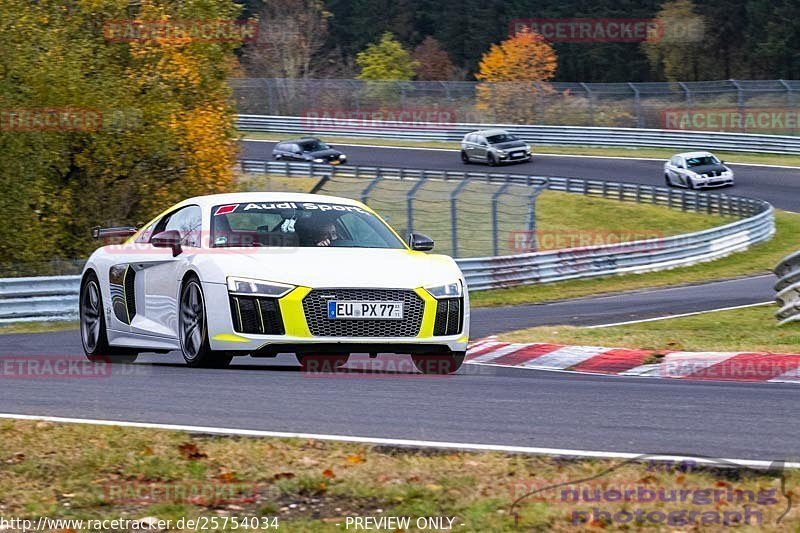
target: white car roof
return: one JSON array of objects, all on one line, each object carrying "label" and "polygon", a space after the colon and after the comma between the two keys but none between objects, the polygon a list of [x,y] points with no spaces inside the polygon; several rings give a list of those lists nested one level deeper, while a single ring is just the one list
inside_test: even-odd
[{"label": "white car roof", "polygon": [[508,131],[500,129],[488,129],[486,130],[477,130],[469,133],[469,135],[478,134],[484,136],[491,136],[501,134],[507,134]]},{"label": "white car roof", "polygon": [[257,202],[284,202],[288,201],[301,202],[321,202],[334,203],[346,205],[362,205],[358,201],[346,198],[316,194],[300,193],[274,192],[242,192],[238,193],[231,193],[200,196],[187,199],[181,202],[177,205],[195,204],[200,206],[209,208],[216,205],[225,204]]},{"label": "white car roof", "polygon": [[676,156],[679,156],[684,158],[703,157],[711,156],[715,155],[710,152],[704,151],[695,151],[693,152],[688,152],[676,154]]}]

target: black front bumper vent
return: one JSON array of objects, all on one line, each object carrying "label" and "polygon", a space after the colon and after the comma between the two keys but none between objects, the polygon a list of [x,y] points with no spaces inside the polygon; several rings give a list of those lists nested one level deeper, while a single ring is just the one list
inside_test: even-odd
[{"label": "black front bumper vent", "polygon": [[434,336],[443,336],[456,335],[462,331],[463,319],[463,298],[449,298],[447,299],[441,299],[437,301],[437,308],[434,326]]},{"label": "black front bumper vent", "polygon": [[285,331],[279,305],[277,299],[272,298],[232,295],[230,297],[231,313],[235,332],[254,334],[277,335],[284,335]]}]

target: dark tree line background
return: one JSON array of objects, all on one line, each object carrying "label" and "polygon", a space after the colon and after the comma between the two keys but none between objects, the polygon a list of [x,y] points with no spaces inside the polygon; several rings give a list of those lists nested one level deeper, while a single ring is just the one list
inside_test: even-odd
[{"label": "dark tree line background", "polygon": [[[390,31],[409,49],[416,47],[428,36],[433,36],[449,55],[456,68],[456,78],[472,80],[480,57],[491,45],[508,37],[510,20],[518,18],[650,18],[657,14],[665,0],[325,0],[321,3],[330,14],[325,46],[316,59],[315,77],[349,78],[355,75],[354,56],[370,43],[377,41],[384,32]],[[694,50],[698,66],[686,81],[738,78],[745,79],[798,79],[800,75],[800,0],[696,0],[694,4],[695,13],[703,17],[706,25],[702,40]],[[557,81],[614,82],[643,81],[664,81],[664,73],[650,62],[642,47],[635,43],[554,43],[558,59]],[[241,0],[249,14],[255,14],[273,0]]]}]

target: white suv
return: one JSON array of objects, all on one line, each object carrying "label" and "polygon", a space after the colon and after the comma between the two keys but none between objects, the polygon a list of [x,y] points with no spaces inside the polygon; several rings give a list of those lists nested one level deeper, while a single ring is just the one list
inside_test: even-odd
[{"label": "white suv", "polygon": [[709,152],[687,152],[674,155],[664,166],[665,181],[668,186],[680,186],[695,189],[728,186],[734,186],[734,175],[732,170],[728,167],[713,154]]}]

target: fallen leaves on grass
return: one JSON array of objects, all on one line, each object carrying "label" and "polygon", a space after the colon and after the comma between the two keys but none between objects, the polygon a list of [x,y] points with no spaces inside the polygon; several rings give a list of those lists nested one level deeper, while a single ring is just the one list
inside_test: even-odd
[{"label": "fallen leaves on grass", "polygon": [[203,459],[209,457],[205,452],[200,451],[197,445],[193,443],[185,443],[178,446],[178,450],[184,458],[192,460]]}]

